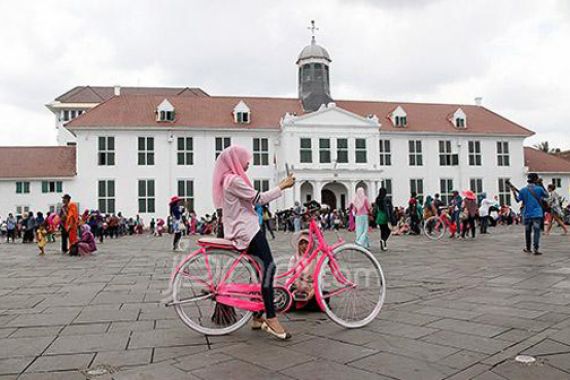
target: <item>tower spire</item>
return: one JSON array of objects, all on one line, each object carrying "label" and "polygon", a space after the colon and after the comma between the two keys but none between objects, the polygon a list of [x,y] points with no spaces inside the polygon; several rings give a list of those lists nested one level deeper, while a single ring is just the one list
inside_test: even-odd
[{"label": "tower spire", "polygon": [[315,31],[319,30],[319,28],[315,26],[315,20],[311,20],[311,26],[307,27],[311,32],[311,43],[314,44],[316,43],[315,36]]}]

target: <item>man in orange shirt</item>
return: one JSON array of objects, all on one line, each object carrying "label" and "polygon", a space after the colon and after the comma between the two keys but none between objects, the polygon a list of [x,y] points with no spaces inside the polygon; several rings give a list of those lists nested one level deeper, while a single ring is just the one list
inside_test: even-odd
[{"label": "man in orange shirt", "polygon": [[62,198],[63,205],[64,227],[68,234],[69,238],[70,251],[70,255],[74,255],[77,253],[78,233],[78,209],[75,203],[71,202],[71,198],[69,194],[65,194]]}]

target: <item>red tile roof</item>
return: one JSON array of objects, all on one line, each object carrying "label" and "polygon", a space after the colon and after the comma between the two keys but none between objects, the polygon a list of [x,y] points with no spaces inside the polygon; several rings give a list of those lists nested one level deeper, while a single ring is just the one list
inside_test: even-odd
[{"label": "red tile roof", "polygon": [[32,147],[0,147],[0,178],[47,178],[72,177],[76,175],[76,148],[65,146],[37,146]]},{"label": "red tile roof", "polygon": [[[55,100],[64,103],[99,103],[108,100],[114,96],[114,87],[110,86],[77,86],[56,98]],[[199,88],[181,87],[170,88],[166,87],[120,87],[120,95],[149,95],[172,96],[209,96],[206,92]]]},{"label": "red tile roof", "polygon": [[[66,125],[71,128],[90,127],[102,127],[155,126],[161,125],[209,128],[259,128],[280,129],[279,122],[286,112],[303,115],[302,103],[297,98],[240,97],[202,97],[166,96],[175,108],[177,120],[173,123],[161,123],[156,121],[155,109],[164,100],[165,96],[121,95],[110,99],[70,122]],[[508,135],[530,137],[533,132],[483,107],[471,105],[406,103],[337,100],[337,106],[362,116],[373,114],[379,117],[382,130],[386,131]],[[233,123],[233,109],[240,100],[244,101],[251,110],[251,123],[244,125]],[[396,128],[391,122],[389,115],[397,106],[401,106],[407,114],[407,128]],[[460,106],[467,116],[467,129],[458,129],[448,119]]]},{"label": "red tile roof", "polygon": [[545,173],[570,173],[570,162],[560,157],[529,147],[524,147],[525,166],[527,166],[530,172]]}]

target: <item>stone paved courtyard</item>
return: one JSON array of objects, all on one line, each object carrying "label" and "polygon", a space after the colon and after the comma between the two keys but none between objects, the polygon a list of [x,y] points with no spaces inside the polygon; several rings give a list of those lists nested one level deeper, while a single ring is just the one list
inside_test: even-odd
[{"label": "stone paved courtyard", "polygon": [[[522,229],[515,226],[490,230],[492,234],[472,240],[431,242],[422,237],[395,237],[391,239],[389,253],[380,253],[377,241],[372,248],[383,266],[388,281],[387,302],[378,318],[364,329],[344,330],[319,313],[293,313],[284,317],[286,326],[294,335],[293,340],[281,342],[246,327],[229,336],[205,338],[180,324],[174,310],[160,305],[172,266],[182,255],[169,252],[170,238],[130,237],[104,242],[95,258],[73,258],[60,256],[55,245],[49,245],[47,257],[38,257],[35,245],[0,245],[0,379],[86,379],[86,369],[101,366],[113,374],[93,375],[92,379],[324,379],[570,379],[570,237],[557,235],[543,239],[544,254],[541,258],[522,254]],[[280,234],[272,244],[276,256],[290,256],[290,235]],[[519,353],[536,356],[536,364],[526,365],[513,361]]]}]

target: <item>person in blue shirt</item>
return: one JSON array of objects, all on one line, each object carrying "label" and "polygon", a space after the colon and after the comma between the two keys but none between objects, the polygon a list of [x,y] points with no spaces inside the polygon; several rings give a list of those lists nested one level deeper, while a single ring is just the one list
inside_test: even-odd
[{"label": "person in blue shirt", "polygon": [[544,217],[544,210],[541,202],[549,197],[544,189],[544,188],[538,185],[539,179],[538,175],[535,173],[529,173],[527,180],[528,184],[517,192],[513,189],[513,193],[517,201],[523,203],[523,219],[525,227],[525,237],[526,247],[523,252],[531,253],[531,238],[534,233],[534,238],[532,239],[533,251],[535,255],[541,255],[539,248],[541,229]]}]

